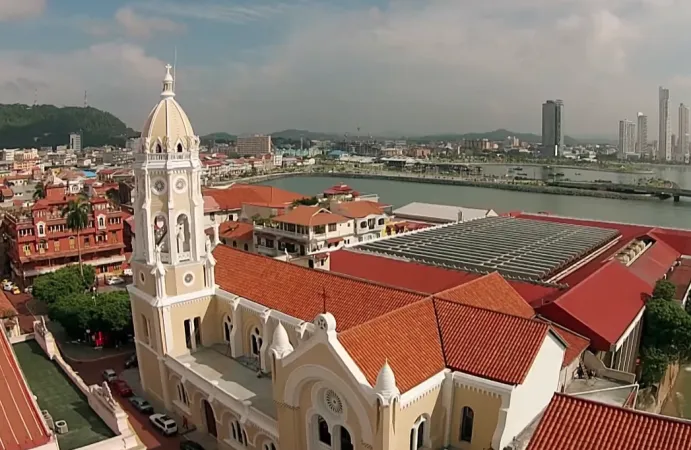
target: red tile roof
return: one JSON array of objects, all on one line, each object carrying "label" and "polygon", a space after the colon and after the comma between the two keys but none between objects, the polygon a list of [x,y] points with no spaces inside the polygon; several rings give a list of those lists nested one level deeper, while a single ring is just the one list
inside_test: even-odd
[{"label": "red tile roof", "polygon": [[406,306],[339,334],[339,340],[364,373],[370,385],[374,386],[380,369],[387,360],[395,375],[398,389],[405,392],[443,370],[446,366],[441,346],[433,302],[428,299]]},{"label": "red tile roof", "polygon": [[348,202],[342,202],[331,207],[332,211],[350,218],[363,218],[370,215],[379,215],[384,214],[382,210],[376,203],[367,201],[352,201]]},{"label": "red tile roof", "polygon": [[659,228],[655,228],[650,233],[650,235],[657,239],[661,239],[671,246],[677,251],[683,255],[691,255],[691,231],[687,230]]},{"label": "red tile roof", "polygon": [[254,225],[250,223],[240,222],[228,221],[220,224],[219,228],[219,232],[220,236],[225,238],[232,239],[252,240],[253,236]]},{"label": "red tile roof", "polygon": [[675,300],[682,301],[691,281],[691,260],[687,259],[682,259],[679,265],[677,265],[669,276],[668,281],[672,282],[675,286]]},{"label": "red tile roof", "polygon": [[676,250],[661,240],[653,244],[629,266],[629,270],[653,287],[657,281],[666,275],[669,270],[681,256]]},{"label": "red tile roof", "polygon": [[326,308],[336,318],[338,331],[343,331],[426,297],[422,294],[381,285],[345,276],[317,270],[313,270],[270,258],[237,250],[224,245],[218,245],[214,250],[213,254],[217,261],[215,269],[216,283],[224,290],[305,321],[311,321]]},{"label": "red tile roof", "polygon": [[0,376],[3,381],[3,393],[0,397],[0,447],[4,450],[27,450],[47,444],[50,439],[46,428],[42,421],[39,411],[27,386],[15,357],[13,350],[4,332],[0,331],[0,372]]},{"label": "red tile roof", "polygon": [[220,207],[224,211],[241,209],[242,205],[247,202],[255,202],[277,204],[279,203],[288,205],[296,200],[305,198],[305,196],[270,186],[235,184],[226,189],[203,189],[203,195],[213,197]]},{"label": "red tile roof", "polygon": [[307,226],[317,226],[347,222],[349,219],[345,217],[322,208],[314,206],[306,206],[300,205],[282,215],[276,217],[271,220],[283,223]]},{"label": "red tile roof", "polygon": [[221,209],[219,205],[213,196],[209,195],[204,195],[203,197],[204,213],[209,213],[221,211]]},{"label": "red tile roof", "polygon": [[530,318],[535,315],[534,310],[520,295],[498,272],[494,272],[463,284],[435,294],[435,297],[468,305],[526,318]]},{"label": "red tile roof", "polygon": [[617,407],[559,393],[555,394],[530,441],[526,450],[691,450],[691,422],[660,415],[655,415]]},{"label": "red tile roof", "polygon": [[514,385],[521,384],[531,368],[534,360],[551,330],[550,326],[541,321],[523,318],[488,310],[471,307],[443,300],[434,300],[443,348],[447,366],[455,370],[507,384]]},{"label": "red tile roof", "polygon": [[652,293],[652,287],[635,275],[617,260],[611,260],[599,270],[555,300],[537,309],[540,314],[589,338],[596,350],[607,351],[616,343],[642,309],[646,298]]}]

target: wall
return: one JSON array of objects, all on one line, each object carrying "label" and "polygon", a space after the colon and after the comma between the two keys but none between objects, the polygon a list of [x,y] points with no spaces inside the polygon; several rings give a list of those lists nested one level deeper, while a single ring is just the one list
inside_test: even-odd
[{"label": "wall", "polygon": [[510,405],[500,447],[507,445],[515,437],[546,407],[553,397],[554,392],[558,390],[560,376],[564,353],[564,345],[550,333],[546,337],[523,384],[516,386],[511,396]]},{"label": "wall", "polygon": [[[490,448],[492,444],[492,439],[498,424],[499,413],[502,403],[501,399],[498,395],[473,387],[454,382],[452,411],[450,420],[449,441],[452,447],[464,450],[484,450]],[[474,415],[472,439],[470,443],[460,441],[460,431],[462,420],[462,412],[464,407],[470,407],[473,411]]]},{"label": "wall", "polygon": [[138,443],[133,431],[129,425],[127,415],[115,401],[107,385],[101,386],[95,385],[87,386],[83,380],[62,357],[52,334],[45,326],[45,321],[34,321],[35,332],[34,337],[49,358],[57,364],[65,374],[87,399],[90,406],[117,436],[85,448],[96,449],[130,449],[138,447]]}]

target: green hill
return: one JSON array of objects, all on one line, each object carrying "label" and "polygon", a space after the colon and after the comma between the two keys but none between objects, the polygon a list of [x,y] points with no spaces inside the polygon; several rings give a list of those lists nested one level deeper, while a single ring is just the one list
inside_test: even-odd
[{"label": "green hill", "polygon": [[200,141],[205,144],[209,144],[213,142],[220,143],[228,143],[236,140],[236,136],[225,132],[219,132],[215,133],[211,133],[200,137]]},{"label": "green hill", "polygon": [[338,140],[343,139],[343,135],[339,135],[335,133],[327,133],[313,132],[306,130],[291,129],[287,129],[273,133],[271,133],[272,138],[279,138],[299,141],[301,138],[309,140]]},{"label": "green hill", "polygon": [[51,105],[40,105],[32,106],[20,104],[0,104],[0,148],[53,146],[69,144],[69,133],[82,132],[82,146],[118,145],[124,146],[126,139],[138,135],[135,131],[127,127],[125,123],[110,113],[91,107],[58,107]]},{"label": "green hill", "polygon": [[[510,136],[517,137],[521,142],[537,143],[541,142],[541,136],[536,134],[515,132],[503,129],[499,129],[489,132],[458,134],[442,134],[423,136],[412,138],[412,140],[423,142],[442,141],[455,141],[465,139],[469,140],[482,139],[486,139],[494,141],[500,141],[505,139]],[[578,141],[566,135],[564,138],[566,145],[574,145],[579,143]]]}]

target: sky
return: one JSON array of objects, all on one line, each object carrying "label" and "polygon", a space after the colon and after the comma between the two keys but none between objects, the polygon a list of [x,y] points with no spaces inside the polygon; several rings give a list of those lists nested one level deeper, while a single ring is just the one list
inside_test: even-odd
[{"label": "sky", "polygon": [[542,101],[559,98],[565,102],[565,131],[570,136],[616,136],[620,119],[634,120],[640,110],[649,116],[649,140],[657,139],[658,85],[670,88],[670,109],[674,133],[679,102],[691,103],[691,32],[691,2],[678,0],[157,0],[0,0],[0,103],[49,103],[59,105],[82,105],[87,90],[89,105],[114,113],[134,129],[140,129],[150,109],[157,102],[166,63],[172,63],[177,48],[176,94],[197,132],[268,133],[289,128],[336,133],[413,135],[439,133],[488,131],[499,128],[539,133]]}]

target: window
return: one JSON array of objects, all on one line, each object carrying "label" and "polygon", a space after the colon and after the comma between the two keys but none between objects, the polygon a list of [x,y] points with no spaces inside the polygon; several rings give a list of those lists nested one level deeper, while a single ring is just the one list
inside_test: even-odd
[{"label": "window", "polygon": [[192,349],[192,331],[191,327],[192,325],[190,319],[186,319],[184,322],[184,328],[185,334],[186,346],[188,349]]},{"label": "window", "polygon": [[162,153],[162,149],[160,144],[159,143],[156,147],[156,153]]},{"label": "window", "polygon": [[183,152],[183,148],[181,144],[179,143],[178,142],[177,148],[177,152],[179,153]]},{"label": "window", "polygon": [[352,442],[351,437],[347,429],[343,427],[339,427],[340,433],[340,450],[353,450],[354,448]]},{"label": "window", "polygon": [[143,341],[147,343],[148,345],[149,341],[149,323],[147,318],[143,313],[141,316],[141,326],[143,334]]},{"label": "window", "polygon": [[85,237],[84,238],[84,244],[85,246],[89,246],[89,237],[87,236]]},{"label": "window", "polygon": [[27,255],[31,254],[31,246],[29,244],[25,244],[23,247],[24,254]]},{"label": "window", "polygon": [[178,383],[177,387],[178,395],[178,400],[182,403],[187,406],[189,406],[189,400],[187,392],[185,387],[182,383]]},{"label": "window", "polygon": [[317,416],[317,430],[319,442],[326,444],[330,446],[331,444],[331,435],[328,424],[322,416]]},{"label": "window", "polygon": [[462,417],[460,433],[460,441],[467,442],[471,442],[472,438],[474,417],[474,412],[472,408],[466,406],[462,410]]},{"label": "window", "polygon": [[38,224],[38,234],[39,236],[43,236],[45,233],[45,228],[44,224],[40,223],[42,224]]},{"label": "window", "polygon": [[426,433],[427,431],[427,420],[424,416],[420,416],[416,421],[411,429],[410,436],[410,450],[417,450],[423,448],[427,439]]},{"label": "window", "polygon": [[193,322],[194,328],[194,333],[195,345],[198,346],[202,345],[201,332],[201,318],[199,317],[195,317]]},{"label": "window", "polygon": [[360,228],[366,228],[367,226],[367,221],[362,221],[360,224]]},{"label": "window", "polygon": [[277,450],[277,449],[274,443],[270,442],[263,444],[263,450]]},{"label": "window", "polygon": [[265,242],[265,246],[268,248],[274,248],[274,240],[270,239],[266,239]]},{"label": "window", "polygon": [[260,331],[256,326],[252,331],[250,340],[251,344],[251,351],[252,355],[259,357],[260,355],[262,345],[263,341]]},{"label": "window", "polygon": [[232,320],[230,316],[226,315],[224,319],[223,328],[224,334],[224,338],[225,342],[230,343],[233,326]]},{"label": "window", "polygon": [[98,224],[99,228],[101,228],[105,227],[105,221],[103,216],[99,216],[98,219]]},{"label": "window", "polygon": [[378,218],[378,225],[384,225],[385,221],[385,219],[384,218],[380,218],[379,220]]},{"label": "window", "polygon": [[59,252],[60,250],[60,242],[61,241],[58,240],[54,241],[54,250],[55,252]]},{"label": "window", "polygon": [[73,250],[75,247],[75,237],[71,236],[69,239],[69,244],[70,250]]},{"label": "window", "polygon": [[233,248],[237,248],[237,241],[235,240],[232,241],[232,246]]},{"label": "window", "polygon": [[249,247],[247,243],[246,242],[243,246],[244,251],[249,251]]},{"label": "window", "polygon": [[246,433],[238,421],[234,420],[231,424],[231,435],[234,440],[247,447],[247,442],[248,442]]},{"label": "window", "polygon": [[337,231],[337,224],[329,224],[328,226],[328,230],[329,232],[333,232]]}]

